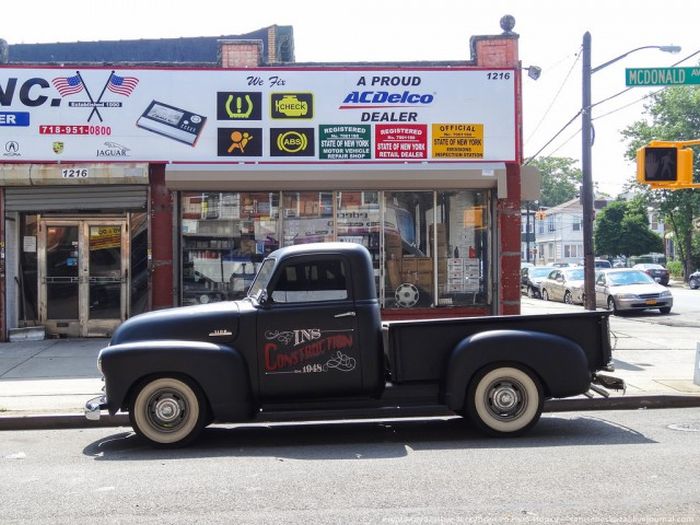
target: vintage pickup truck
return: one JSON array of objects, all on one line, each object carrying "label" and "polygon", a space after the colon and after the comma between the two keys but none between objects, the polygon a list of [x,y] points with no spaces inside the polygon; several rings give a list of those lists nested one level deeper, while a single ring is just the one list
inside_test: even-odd
[{"label": "vintage pickup truck", "polygon": [[86,402],[86,417],[98,420],[103,409],[112,414],[127,410],[135,432],[157,446],[181,446],[192,441],[205,426],[213,422],[314,419],[459,414],[469,417],[479,429],[493,435],[520,435],[532,427],[540,417],[545,399],[606,392],[605,388],[623,388],[623,381],[598,372],[610,370],[611,354],[607,311],[552,315],[483,317],[381,322],[371,257],[364,246],[348,243],[321,243],[286,247],[273,252],[263,262],[244,300],[155,311],[128,319],[114,333],[110,345],[100,351],[97,365],[105,380],[105,395]]}]

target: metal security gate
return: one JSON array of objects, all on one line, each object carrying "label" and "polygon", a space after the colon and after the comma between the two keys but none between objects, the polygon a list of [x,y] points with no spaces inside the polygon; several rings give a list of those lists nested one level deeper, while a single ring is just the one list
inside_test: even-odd
[{"label": "metal security gate", "polygon": [[108,217],[82,218],[62,219],[43,218],[39,221],[38,250],[39,292],[39,320],[46,328],[48,334],[73,337],[108,336],[127,317],[128,293],[129,236],[126,217]]}]

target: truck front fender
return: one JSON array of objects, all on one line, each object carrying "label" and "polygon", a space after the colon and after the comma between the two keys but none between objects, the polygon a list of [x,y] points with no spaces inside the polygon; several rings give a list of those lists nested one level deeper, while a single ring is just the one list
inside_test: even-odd
[{"label": "truck front fender", "polygon": [[221,421],[232,421],[250,418],[252,411],[252,397],[247,363],[239,351],[229,346],[195,341],[151,340],[153,341],[133,342],[109,346],[101,350],[99,356],[102,372],[105,378],[107,397],[107,408],[112,415],[121,409],[127,410],[133,390],[143,378],[149,377],[174,375],[190,377],[199,386],[207,399],[214,419]]},{"label": "truck front fender", "polygon": [[535,331],[517,330],[493,330],[483,332],[466,337],[455,346],[448,360],[444,388],[445,403],[451,410],[459,411],[463,409],[468,385],[477,372],[487,366],[498,363],[523,364],[541,378],[546,397],[566,397],[584,393],[589,389],[591,378],[585,353],[579,345],[564,337]]}]

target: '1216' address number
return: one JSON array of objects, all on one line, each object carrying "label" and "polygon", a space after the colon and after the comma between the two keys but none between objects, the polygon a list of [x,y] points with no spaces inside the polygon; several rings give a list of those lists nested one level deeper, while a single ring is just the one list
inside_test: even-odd
[{"label": "'1216' address number", "polygon": [[66,168],[61,170],[62,178],[67,179],[83,179],[89,177],[89,170],[86,168],[74,169],[76,168]]}]

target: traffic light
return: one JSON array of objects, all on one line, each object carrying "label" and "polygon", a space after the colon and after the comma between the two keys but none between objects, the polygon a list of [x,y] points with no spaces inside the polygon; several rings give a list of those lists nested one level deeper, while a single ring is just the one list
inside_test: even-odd
[{"label": "traffic light", "polygon": [[637,181],[642,184],[647,184],[653,189],[682,189],[700,187],[699,185],[693,183],[693,151],[682,146],[688,143],[678,142],[651,141],[648,145],[637,150]]}]

